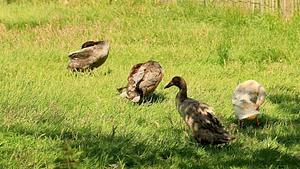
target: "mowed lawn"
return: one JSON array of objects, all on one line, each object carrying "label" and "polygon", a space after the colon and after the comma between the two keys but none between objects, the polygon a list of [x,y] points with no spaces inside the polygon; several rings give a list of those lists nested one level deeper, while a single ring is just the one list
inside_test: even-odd
[{"label": "mowed lawn", "polygon": [[[0,9],[0,169],[15,168],[144,168],[272,168],[300,168],[300,28],[299,16],[287,23],[276,15],[268,14],[249,13],[231,9],[223,9],[215,7],[204,7],[195,1],[187,0],[169,4],[156,4],[152,1],[129,0],[125,1],[83,1],[75,0],[68,3],[53,1],[14,2],[7,4],[1,1]],[[179,89],[171,88],[166,90],[162,89],[176,74],[184,77],[188,85],[188,96],[203,101],[214,107],[216,114],[225,126],[237,139],[228,145],[214,146],[202,146],[196,143],[175,107],[175,95]],[[147,61],[151,59],[160,62],[165,72],[165,76],[152,97],[139,106],[119,97],[116,89],[125,85],[130,68],[134,64]],[[238,83],[249,79],[255,79],[263,84],[268,94],[260,119],[261,125],[257,128],[254,122],[247,122],[243,128],[237,128],[231,101],[232,92]],[[67,71],[68,53],[79,49],[84,41],[104,39],[109,41],[111,48],[109,56],[105,64],[89,74],[79,73],[75,75]]]}]

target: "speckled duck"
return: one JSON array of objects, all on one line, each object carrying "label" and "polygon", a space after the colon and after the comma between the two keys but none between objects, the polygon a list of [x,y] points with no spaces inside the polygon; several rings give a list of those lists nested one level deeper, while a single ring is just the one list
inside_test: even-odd
[{"label": "speckled duck", "polygon": [[192,131],[193,136],[197,141],[198,143],[203,144],[218,144],[227,143],[234,139],[234,137],[230,135],[224,128],[218,119],[213,112],[213,108],[206,104],[193,99],[187,96],[187,86],[185,81],[182,77],[176,76],[164,87],[167,88],[174,86],[179,87],[179,91],[176,96],[176,106],[181,116],[186,123]]},{"label": "speckled duck", "polygon": [[127,86],[119,88],[118,90],[120,94],[120,96],[128,99],[133,102],[139,102],[145,97],[152,93],[157,87],[163,78],[164,72],[161,66],[158,62],[150,60],[144,63],[140,63],[133,66],[131,70],[127,79],[128,81]]}]

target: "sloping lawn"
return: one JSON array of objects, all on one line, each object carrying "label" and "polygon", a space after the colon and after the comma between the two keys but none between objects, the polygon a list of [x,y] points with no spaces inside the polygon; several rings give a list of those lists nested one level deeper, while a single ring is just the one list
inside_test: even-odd
[{"label": "sloping lawn", "polygon": [[[251,14],[232,9],[230,10],[211,7],[204,7],[193,1],[185,1],[174,4],[157,4],[153,2],[132,0],[124,1],[80,1],[75,0],[68,3],[62,3],[55,1],[0,3],[0,132],[0,168],[114,168],[221,168],[300,168],[300,65],[300,24],[298,16],[288,23],[271,14]],[[216,114],[229,131],[238,138],[228,145],[214,146],[201,146],[196,143],[187,127],[176,110],[175,103],[176,87],[166,90],[162,89],[176,74],[184,77],[187,82],[189,96],[207,103],[214,107]],[[162,82],[149,100],[139,106],[119,97],[116,89],[125,85],[130,68],[134,64],[150,60],[157,60],[164,67],[165,75]],[[262,83],[268,92],[266,103],[262,106],[261,125],[257,128],[253,122],[247,122],[243,129],[237,127],[231,103],[231,95],[237,84],[247,79],[254,79]],[[84,41],[102,39],[110,41],[111,49],[106,63],[91,73],[81,73],[73,74],[67,71],[68,53],[78,49]]]}]

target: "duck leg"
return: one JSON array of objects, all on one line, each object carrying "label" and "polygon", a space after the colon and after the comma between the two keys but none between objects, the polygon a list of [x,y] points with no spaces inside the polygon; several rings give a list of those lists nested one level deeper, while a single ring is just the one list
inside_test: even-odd
[{"label": "duck leg", "polygon": [[256,122],[257,128],[259,126],[258,115],[256,118]]},{"label": "duck leg", "polygon": [[238,120],[238,124],[240,127],[241,129],[243,125],[243,120]]}]

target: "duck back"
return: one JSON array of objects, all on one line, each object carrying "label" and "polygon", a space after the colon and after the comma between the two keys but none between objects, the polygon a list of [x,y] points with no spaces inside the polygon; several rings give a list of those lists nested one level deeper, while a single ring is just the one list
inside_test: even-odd
[{"label": "duck back", "polygon": [[105,62],[108,56],[109,52],[109,45],[107,42],[103,41],[91,42],[93,41],[88,41],[83,44],[81,49],[77,51],[73,52],[69,54],[70,62],[68,66],[68,69],[74,71],[79,71],[92,70],[99,67],[100,66]]},{"label": "duck back", "polygon": [[141,98],[146,96],[152,93],[157,87],[161,81],[163,77],[163,70],[159,63],[155,61],[147,61],[149,62],[141,63],[137,64],[132,67],[130,72],[128,78],[127,77],[128,82],[126,87],[119,89],[123,89],[123,92],[121,92],[121,96],[125,97],[135,102],[139,102]]}]

